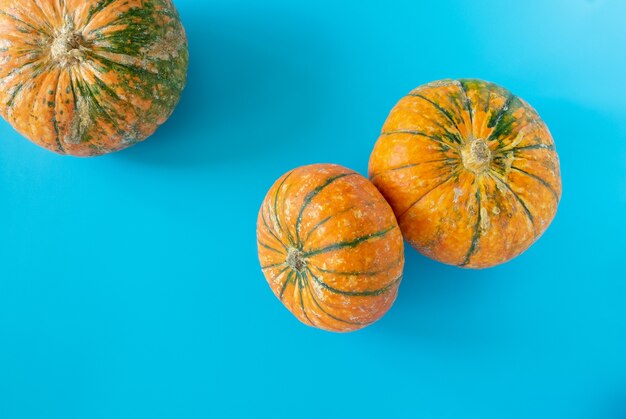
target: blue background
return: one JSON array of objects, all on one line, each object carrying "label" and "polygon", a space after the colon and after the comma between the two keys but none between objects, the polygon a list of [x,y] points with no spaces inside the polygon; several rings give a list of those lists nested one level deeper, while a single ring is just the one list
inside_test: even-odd
[{"label": "blue background", "polygon": [[[0,415],[1,419],[301,417],[538,418],[626,418],[626,280],[623,271],[626,232],[626,29],[626,2],[618,0],[450,1],[313,1],[177,0],[190,39],[191,61],[188,86],[176,114],[150,140],[118,154],[87,160],[56,156],[22,139],[3,120],[0,124]],[[553,132],[562,163],[564,194],[556,219],[542,239],[521,257],[502,266],[480,272],[439,265],[408,248],[406,274],[397,303],[380,322],[364,330],[343,336],[301,326],[275,299],[261,274],[256,255],[255,226],[258,207],[273,181],[292,167],[317,162],[335,162],[365,173],[370,152],[388,112],[398,99],[421,83],[448,77],[477,77],[503,84],[536,107]]]}]

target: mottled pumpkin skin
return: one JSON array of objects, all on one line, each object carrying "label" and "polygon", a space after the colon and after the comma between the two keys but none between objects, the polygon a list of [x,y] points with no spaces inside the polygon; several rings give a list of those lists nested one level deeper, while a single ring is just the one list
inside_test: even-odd
[{"label": "mottled pumpkin skin", "polygon": [[442,80],[417,88],[399,102],[388,117],[370,160],[370,178],[394,209],[404,236],[418,251],[441,262],[468,268],[486,268],[508,261],[524,251],[543,234],[555,215],[562,191],[559,162],[554,143],[548,129],[535,110],[523,100],[495,84],[477,80]]},{"label": "mottled pumpkin skin", "polygon": [[0,0],[0,113],[15,129],[38,145],[58,153],[79,156],[96,156],[124,149],[150,136],[173,112],[186,82],[188,55],[186,35],[178,14],[171,0]]},{"label": "mottled pumpkin skin", "polygon": [[282,176],[269,191],[259,213],[257,227],[258,251],[262,269],[273,292],[294,315],[305,324],[330,331],[345,332],[360,329],[380,319],[394,302],[401,279],[404,262],[402,235],[392,210],[376,188],[365,177],[338,165],[320,164],[298,168]]}]

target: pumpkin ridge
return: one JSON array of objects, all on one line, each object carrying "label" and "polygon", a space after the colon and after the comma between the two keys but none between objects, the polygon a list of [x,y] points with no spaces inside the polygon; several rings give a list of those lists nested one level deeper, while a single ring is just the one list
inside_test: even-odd
[{"label": "pumpkin ridge", "polygon": [[[533,154],[529,154],[521,152],[518,153],[514,151],[511,152],[512,158],[512,162],[517,161],[524,161],[528,162],[539,163],[544,159],[546,155],[542,153],[537,155]],[[547,152],[550,150],[542,149]],[[529,150],[532,151],[534,150]]]},{"label": "pumpkin ridge", "polygon": [[487,140],[489,143],[498,137],[493,134],[497,132],[498,126],[501,122],[502,119],[506,113],[510,111],[510,107],[515,97],[511,92],[507,92],[507,98],[501,108],[496,113],[491,115],[490,119],[488,120],[487,127],[492,129],[491,133]]},{"label": "pumpkin ridge", "polygon": [[281,255],[284,255],[284,252],[281,251],[276,249],[273,247],[263,242],[259,239],[260,240],[257,240],[259,245],[269,250]]},{"label": "pumpkin ridge", "polygon": [[[278,262],[280,263],[269,264],[271,265],[261,266],[261,268],[262,270],[266,270],[272,268],[278,267],[286,264],[284,263],[286,262]],[[285,269],[287,269],[286,267]]]},{"label": "pumpkin ridge", "polygon": [[[119,102],[123,102],[125,104],[137,115],[137,106],[127,99],[123,99],[110,87],[99,77],[97,72],[89,64],[88,67],[92,69],[92,75],[94,79],[93,81],[96,87],[100,89],[111,96],[115,100]],[[120,125],[115,122],[115,120],[110,121],[116,126],[116,128],[120,129]],[[118,119],[123,120],[121,116],[117,112],[114,116]],[[93,94],[95,102],[98,102],[94,95]]]},{"label": "pumpkin ridge", "polygon": [[468,113],[470,120],[470,132],[473,133],[473,106],[470,98],[465,84],[465,80],[459,80],[457,82],[460,88],[461,93],[465,96],[465,101],[466,109]]},{"label": "pumpkin ridge", "polygon": [[3,15],[8,17],[12,19],[16,22],[21,24],[34,31],[37,32],[42,35],[50,37],[50,34],[46,32],[43,28],[34,26],[33,24],[28,23],[14,15],[3,10],[0,10],[0,15]]},{"label": "pumpkin ridge", "polygon": [[311,264],[314,268],[323,273],[326,273],[334,275],[355,276],[373,276],[385,273],[402,263],[403,259],[402,256],[395,261],[387,266],[381,269],[376,271],[372,271],[358,272],[359,271],[346,272],[324,269],[320,267],[315,264]]},{"label": "pumpkin ridge", "polygon": [[292,280],[294,273],[294,271],[290,271],[287,275],[284,282],[279,295],[279,299],[282,300],[284,296],[285,291],[289,284]]},{"label": "pumpkin ridge", "polygon": [[[310,285],[309,280],[303,272],[302,279],[304,286],[304,290],[308,298],[307,301],[312,302],[320,310],[322,314],[316,311],[312,305],[310,310],[315,320],[314,327],[333,328],[332,320],[346,324],[356,326],[364,326],[362,324],[348,321],[331,314],[325,309],[322,306],[318,300],[313,289]],[[325,314],[327,318],[323,318]]]},{"label": "pumpkin ridge", "polygon": [[381,175],[396,171],[402,170],[419,166],[427,164],[447,162],[447,163],[458,162],[458,158],[447,158],[441,159],[432,160],[421,162],[408,164],[398,167],[393,168],[389,168],[377,173],[370,175],[370,181],[377,177]]},{"label": "pumpkin ridge", "polygon": [[[15,78],[20,75],[23,71],[27,70],[31,67],[40,66],[34,70],[40,70],[41,64],[41,57],[37,56],[31,60],[25,62],[18,66],[10,70],[4,78],[7,79],[11,79]],[[7,83],[3,80],[3,84]]]},{"label": "pumpkin ridge", "polygon": [[[89,136],[89,125],[93,120],[92,112],[96,112],[92,105],[90,105],[92,98],[89,97],[79,78],[75,73],[74,68],[69,68],[70,80],[70,88],[74,102],[74,108],[75,116],[72,120],[68,136],[71,144],[87,143],[92,140]],[[113,118],[107,114],[101,115],[109,121]],[[101,130],[101,125],[95,128]],[[97,144],[92,144],[97,147],[101,146]]]},{"label": "pumpkin ridge", "polygon": [[544,179],[536,175],[530,173],[524,170],[512,165],[511,169],[515,170],[537,181],[542,184],[545,188],[549,190],[554,197],[557,203],[560,201],[558,194],[554,188]]},{"label": "pumpkin ridge", "polygon": [[383,132],[382,131],[381,136],[387,136],[399,134],[403,134],[419,136],[427,138],[432,140],[440,144],[442,148],[442,151],[446,152],[451,149],[455,151],[457,150],[449,144],[442,140],[441,138],[421,132],[412,130],[393,130],[395,131]]},{"label": "pumpkin ridge", "polygon": [[90,72],[94,82],[97,87],[105,92],[111,96],[115,100],[123,102],[127,104],[133,108],[137,108],[134,104],[126,99],[121,98],[114,89],[109,86],[102,80],[100,72],[94,67],[92,63],[88,62],[85,66]]},{"label": "pumpkin ridge", "polygon": [[305,284],[313,302],[321,311],[329,317],[337,321],[342,322],[348,324],[360,326],[366,326],[372,323],[358,322],[344,319],[333,315],[324,309],[318,301],[312,288],[315,288],[310,285],[309,278],[305,276]]},{"label": "pumpkin ridge", "polygon": [[[93,91],[87,82],[80,80],[76,80],[76,84],[83,98],[84,99],[88,99],[87,104],[91,103],[91,106],[88,105],[90,111],[95,112],[110,122],[117,130],[121,130],[119,123],[116,120],[100,103]],[[93,105],[96,109],[91,109]]]},{"label": "pumpkin ridge", "polygon": [[391,289],[396,285],[402,280],[402,274],[393,280],[388,284],[379,289],[375,290],[367,291],[348,291],[342,290],[332,287],[324,282],[314,274],[311,269],[307,265],[307,270],[311,276],[314,281],[324,288],[334,293],[346,296],[363,297],[369,297],[382,295]]},{"label": "pumpkin ridge", "polygon": [[[149,42],[154,39],[164,39],[167,33],[166,28],[170,26],[174,26],[180,19],[178,15],[164,13],[162,9],[155,8],[153,2],[149,1],[144,3],[142,7],[132,7],[122,13],[106,25],[97,28],[96,32],[101,34],[107,29],[118,26],[126,26],[123,28],[106,34],[96,38],[95,42],[97,49],[113,52],[135,57],[143,56],[142,51],[153,45]],[[167,17],[172,21],[165,23],[161,23],[157,18],[158,14]],[[92,34],[92,30],[87,33]],[[87,30],[89,25],[84,28]],[[99,44],[109,45],[104,46]]]},{"label": "pumpkin ridge", "polygon": [[482,217],[481,194],[481,190],[479,183],[475,196],[477,204],[477,220],[474,227],[474,231],[471,242],[470,247],[463,261],[459,266],[463,267],[468,265],[472,257],[478,249],[478,242],[480,241],[481,233],[481,228]]},{"label": "pumpkin ridge", "polygon": [[77,82],[77,77],[73,68],[70,68],[68,72],[69,74],[69,85],[73,100],[74,111],[79,117],[74,117],[71,123],[68,135],[69,135],[69,139],[72,144],[78,144],[89,141],[90,139],[86,137],[88,131],[88,127],[84,125],[90,121],[86,121],[89,118],[88,111],[84,97],[80,96],[77,91],[78,87]]},{"label": "pumpkin ridge", "polygon": [[269,226],[266,220],[264,210],[262,206],[261,211],[261,215],[263,223],[267,232],[287,251],[288,249],[286,245],[283,242],[275,233]]},{"label": "pumpkin ridge", "polygon": [[428,102],[432,105],[451,122],[452,126],[454,126],[458,133],[461,139],[463,137],[458,128],[458,122],[454,120],[454,119],[450,113],[440,105],[434,101],[418,93],[410,93],[408,96],[420,98]]},{"label": "pumpkin ridge", "polygon": [[314,325],[314,323],[309,318],[304,305],[303,292],[302,294],[303,285],[302,281],[298,273],[297,275],[296,273],[298,288],[300,303],[300,307],[304,316],[310,325]]},{"label": "pumpkin ridge", "polygon": [[[443,125],[437,121],[433,120],[429,118],[423,118],[440,128],[443,132],[442,136],[451,142],[446,144],[453,148],[459,145],[463,144],[463,138],[460,132],[456,126],[455,127],[458,133],[453,133],[449,130]],[[442,142],[446,142],[441,138],[436,136],[434,137],[439,138]]]},{"label": "pumpkin ridge", "polygon": [[300,208],[296,223],[296,240],[299,245],[301,243],[300,236],[301,224],[303,215],[305,210],[315,197],[322,191],[327,187],[336,181],[347,176],[353,175],[356,173],[342,173],[337,175],[329,177],[324,183],[315,188],[306,195]]},{"label": "pumpkin ridge", "polygon": [[[35,109],[38,105],[37,94],[34,89],[37,89],[37,82],[41,82],[41,86],[39,88],[39,93],[44,87],[44,83],[45,77],[44,73],[38,73],[32,80],[33,87],[32,96],[33,96],[30,105],[29,103],[30,113],[30,117],[38,114],[35,111]],[[31,136],[35,137],[35,124],[31,123],[28,126]]]},{"label": "pumpkin ridge", "polygon": [[526,146],[517,147],[506,150],[507,151],[522,151],[527,150],[542,149],[550,151],[556,151],[556,149],[554,145],[545,144],[541,143],[537,143],[539,144],[534,144]]},{"label": "pumpkin ridge", "polygon": [[[284,229],[281,224],[278,209],[278,198],[281,191],[286,181],[290,178],[294,171],[292,170],[286,175],[276,189],[274,196],[274,208],[273,213],[274,219],[279,229],[286,237],[289,245],[294,245],[294,240],[290,230],[286,224]],[[287,200],[287,193],[289,190],[290,185],[284,193],[283,200],[283,208],[286,198]],[[270,205],[270,202],[267,203]]]},{"label": "pumpkin ridge", "polygon": [[319,249],[313,250],[306,252],[303,256],[308,258],[309,257],[316,256],[320,254],[326,253],[347,248],[354,248],[365,242],[373,239],[381,238],[397,227],[395,225],[373,233],[367,234],[348,241],[338,243]]},{"label": "pumpkin ridge", "polygon": [[280,230],[281,229],[282,231],[282,227],[280,222],[278,218],[278,210],[277,208],[278,196],[282,188],[285,183],[293,173],[295,171],[291,170],[287,175],[286,174],[280,184],[276,187],[276,190],[274,194],[274,212],[275,220]]},{"label": "pumpkin ridge", "polygon": [[307,243],[311,237],[313,233],[323,225],[332,219],[340,215],[342,215],[354,209],[355,209],[355,205],[350,207],[346,209],[332,214],[315,224],[312,229],[311,229],[307,235],[307,236],[303,241],[303,243]]},{"label": "pumpkin ridge", "polygon": [[462,115],[459,121],[456,121],[450,112],[449,112],[435,101],[421,94],[411,92],[406,96],[422,99],[431,105],[450,122],[452,127],[455,129],[456,133],[450,132],[445,125],[443,125],[438,121],[429,118],[425,118],[428,122],[433,124],[440,128],[443,132],[443,136],[449,139],[454,144],[462,145],[464,142],[464,137],[460,131],[459,127],[459,123],[463,121]]},{"label": "pumpkin ridge", "polygon": [[63,145],[61,141],[58,121],[57,119],[59,96],[58,98],[62,76],[61,71],[58,71],[56,87],[54,93],[54,108],[53,125],[55,133],[55,140],[57,144],[59,150],[58,150],[61,154],[65,154],[65,150]]},{"label": "pumpkin ridge", "polygon": [[489,175],[500,184],[504,186],[513,196],[522,207],[528,219],[531,223],[534,232],[536,237],[537,231],[533,216],[526,204],[516,192],[512,190],[512,188],[502,179],[495,172],[491,171]]},{"label": "pumpkin ridge", "polygon": [[88,13],[85,24],[86,25],[92,21],[95,16],[99,13],[103,11],[109,6],[115,2],[117,0],[100,0],[95,6],[91,6]]},{"label": "pumpkin ridge", "polygon": [[494,128],[499,123],[501,118],[504,116],[505,112],[507,112],[513,98],[513,93],[507,90],[506,94],[506,98],[503,104],[500,108],[496,113],[492,113],[488,121],[487,128]]},{"label": "pumpkin ridge", "polygon": [[[32,2],[39,11],[41,14],[42,20],[34,23],[38,24],[41,28],[47,28],[45,29],[49,30],[51,34],[53,32],[53,28],[49,21],[48,17],[37,0],[33,0]],[[34,18],[34,14],[31,14],[30,17]],[[53,3],[53,7],[55,6]]]},{"label": "pumpkin ridge", "polygon": [[[176,81],[172,81],[168,84],[167,80],[162,80],[158,73],[153,72],[138,65],[127,64],[115,61],[109,58],[103,56],[95,51],[90,51],[85,54],[93,60],[99,61],[114,69],[118,72],[142,78],[142,83],[153,84],[162,84],[172,91],[177,89]],[[132,88],[133,92],[144,99],[148,99],[154,94],[151,92],[146,92],[142,86],[137,86]],[[125,102],[130,104],[128,101]]]},{"label": "pumpkin ridge", "polygon": [[459,175],[459,171],[457,170],[448,177],[434,186],[422,195],[416,200],[404,211],[397,217],[399,220],[405,216],[409,211],[423,199],[432,192],[452,179]]},{"label": "pumpkin ridge", "polygon": [[[457,132],[453,133],[438,121],[428,118],[427,119],[424,115],[424,119],[430,123],[435,125],[442,130],[443,133],[442,136],[448,139],[451,143],[447,143],[439,136],[432,136],[445,144],[450,147],[453,148],[459,145],[463,144],[463,137],[458,128],[456,124],[453,125]],[[434,104],[431,100],[420,95],[412,94],[411,93],[406,96],[409,97],[419,97],[425,99],[428,103]],[[406,130],[397,130],[401,132]]]}]

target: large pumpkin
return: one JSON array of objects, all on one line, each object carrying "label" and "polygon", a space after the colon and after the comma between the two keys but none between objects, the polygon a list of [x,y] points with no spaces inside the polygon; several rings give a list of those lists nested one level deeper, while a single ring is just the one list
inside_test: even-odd
[{"label": "large pumpkin", "polygon": [[442,80],[417,88],[399,102],[388,117],[370,160],[370,178],[394,209],[404,236],[420,252],[441,262],[471,268],[485,268],[505,262],[520,254],[542,235],[555,215],[561,195],[561,182],[558,158],[553,140],[546,126],[534,109],[523,100],[495,84],[477,80]]},{"label": "large pumpkin", "polygon": [[0,111],[5,119],[22,134],[37,144],[58,153],[79,156],[95,156],[123,149],[147,138],[169,117],[178,102],[186,81],[188,58],[187,39],[178,14],[171,0],[0,0]]},{"label": "large pumpkin", "polygon": [[392,210],[376,188],[364,177],[344,167],[325,164],[298,168],[281,177],[269,191],[259,212],[257,228],[259,258],[266,278],[273,292],[298,319],[308,325],[331,331],[345,332],[362,328],[377,320],[388,310],[395,300],[404,264],[402,236]]}]

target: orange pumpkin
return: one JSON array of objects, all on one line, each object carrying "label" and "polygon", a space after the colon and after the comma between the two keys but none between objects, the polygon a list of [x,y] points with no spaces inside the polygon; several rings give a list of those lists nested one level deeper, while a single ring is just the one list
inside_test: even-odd
[{"label": "orange pumpkin", "polygon": [[356,330],[375,322],[388,310],[395,300],[404,265],[403,240],[392,210],[376,188],[365,177],[338,165],[320,164],[298,168],[281,177],[268,192],[259,213],[257,226],[258,252],[264,274],[273,292],[298,319],[308,325],[331,331],[343,332]]},{"label": "orange pumpkin", "polygon": [[95,156],[123,149],[147,138],[169,117],[178,102],[186,81],[188,58],[187,40],[178,13],[170,0],[0,0],[0,113],[19,132],[37,144],[58,153],[79,156]]},{"label": "orange pumpkin", "polygon": [[508,261],[524,251],[542,235],[554,217],[561,197],[561,183],[559,161],[553,140],[546,126],[534,109],[523,100],[495,84],[477,80],[442,80],[419,87],[401,100],[391,112],[371,156],[369,172],[370,178],[394,209],[404,236],[418,251],[441,262],[471,268],[486,268]]}]

